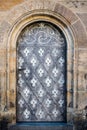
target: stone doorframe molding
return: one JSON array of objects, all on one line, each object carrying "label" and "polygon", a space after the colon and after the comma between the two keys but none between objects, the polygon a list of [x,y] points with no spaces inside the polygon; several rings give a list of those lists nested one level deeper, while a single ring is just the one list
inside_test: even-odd
[{"label": "stone doorframe molding", "polygon": [[[21,18],[22,20],[21,22],[20,19],[18,23],[17,23],[15,28],[13,28],[12,32],[11,30],[11,35],[10,35],[8,43],[9,42],[10,47],[7,47],[11,50],[9,50],[10,54],[8,57],[9,58],[9,62],[7,63],[9,63],[8,70],[9,70],[8,77],[9,85],[9,89],[14,91],[15,94],[14,99],[16,99],[16,61],[17,60],[16,55],[16,47],[17,39],[19,35],[23,29],[24,28],[28,25],[34,22],[39,21],[46,21],[52,23],[60,28],[63,32],[66,38],[67,44],[67,114],[70,114],[69,113],[68,108],[70,107],[68,106],[73,107],[74,103],[74,102],[72,101],[76,99],[72,97],[74,96],[72,92],[71,92],[73,88],[74,81],[72,82],[74,74],[73,76],[73,72],[74,70],[73,68],[73,64],[74,48],[74,43],[73,34],[71,34],[72,32],[66,25],[70,24],[65,20],[65,19],[51,11],[37,10],[38,11],[33,11],[29,13],[25,16]],[[16,106],[15,104],[14,112],[15,110],[15,116],[16,114]],[[15,101],[13,104],[15,103],[16,104],[16,100]],[[68,115],[67,115],[67,119],[68,119]],[[9,99],[7,100],[10,100],[10,96]],[[11,102],[13,101],[8,101]],[[9,104],[8,105],[10,108]]]},{"label": "stone doorframe molding", "polygon": [[[72,119],[73,111],[76,110],[77,94],[78,79],[77,75],[78,71],[77,69],[78,61],[78,47],[80,47],[82,43],[84,43],[86,38],[85,33],[85,31],[81,22],[79,19],[73,12],[62,5],[58,4],[60,3],[55,3],[51,0],[37,0],[37,4],[32,0],[33,2],[34,3],[28,1],[28,2],[23,3],[23,4],[20,9],[20,6],[18,6],[13,10],[14,11],[8,14],[13,15],[15,15],[12,13],[18,9],[19,9],[21,13],[20,16],[16,16],[9,19],[9,16],[6,22],[9,22],[10,24],[10,26],[9,33],[7,33],[8,37],[4,44],[6,44],[6,55],[7,59],[6,66],[6,90],[5,90],[7,97],[6,96],[7,99],[5,103],[4,103],[7,107],[7,112],[11,117],[12,115],[12,122],[16,122],[16,78],[16,47],[17,39],[22,30],[28,25],[34,22],[39,21],[46,21],[52,23],[60,28],[63,32],[65,36],[67,43],[67,122],[72,121]],[[83,30],[83,34],[81,36],[80,32],[81,28]],[[27,10],[23,8],[26,6]],[[5,112],[1,112],[4,114],[4,113],[7,114]],[[10,23],[11,20],[12,23]],[[83,36],[84,34],[84,38]]]}]

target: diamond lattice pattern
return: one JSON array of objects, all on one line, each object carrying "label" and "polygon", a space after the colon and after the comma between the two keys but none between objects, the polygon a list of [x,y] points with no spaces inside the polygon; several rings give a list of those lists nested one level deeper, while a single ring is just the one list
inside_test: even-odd
[{"label": "diamond lattice pattern", "polygon": [[41,22],[42,23],[37,23],[33,25],[27,27],[23,30],[18,39],[17,54],[17,91],[18,95],[17,104],[17,120],[20,121],[65,121],[66,109],[66,102],[65,98],[66,94],[65,95],[66,87],[65,77],[66,75],[66,59],[65,61],[66,55],[66,46],[64,37],[60,31],[61,30],[57,29],[53,26],[47,23]]}]

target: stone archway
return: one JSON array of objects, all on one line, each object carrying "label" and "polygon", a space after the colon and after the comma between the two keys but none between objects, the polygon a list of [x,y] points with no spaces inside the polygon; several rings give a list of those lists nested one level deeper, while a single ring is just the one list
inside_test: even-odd
[{"label": "stone archway", "polygon": [[[17,73],[16,66],[17,55],[16,51],[17,45],[17,40],[19,35],[24,28],[28,25],[32,23],[40,21],[44,21],[49,23],[49,22],[57,27],[59,27],[63,34],[65,35],[67,44],[67,86],[66,84],[67,88],[67,96],[66,94],[67,100],[67,106],[66,108],[67,112],[65,113],[67,113],[66,117],[68,121],[69,117],[68,115],[70,114],[68,110],[68,107],[70,103],[71,102],[73,101],[72,92],[69,96],[69,90],[71,89],[72,85],[72,83],[73,73],[71,73],[73,65],[73,53],[74,55],[73,50],[74,52],[73,47],[73,41],[72,32],[69,28],[68,29],[66,25],[68,24],[67,21],[65,20],[63,20],[67,22],[62,23],[64,22],[61,21],[61,18],[59,17],[51,11],[50,10],[48,14],[48,12],[44,12],[43,10],[38,10],[37,12],[35,11],[31,12],[31,14],[27,15],[29,14],[26,14],[26,18],[24,17],[23,21],[22,21],[16,25],[16,29],[18,30],[13,29],[13,31],[11,35],[12,35],[10,41],[10,43],[14,43],[13,42],[15,43],[10,46],[13,48],[14,48],[15,61],[13,62],[15,62],[14,67],[14,74],[12,73],[13,76],[10,77],[14,79],[13,82],[14,80],[15,90],[15,100],[17,95],[16,92],[16,71]],[[15,107],[15,115],[16,113],[16,105]],[[10,81],[12,81],[11,78]],[[15,41],[14,39],[15,37]],[[10,68],[11,70],[11,67]]]}]

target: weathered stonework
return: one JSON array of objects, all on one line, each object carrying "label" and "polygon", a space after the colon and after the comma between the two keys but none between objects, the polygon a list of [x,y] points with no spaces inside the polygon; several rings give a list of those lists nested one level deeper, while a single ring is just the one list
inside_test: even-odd
[{"label": "weathered stonework", "polygon": [[60,0],[62,1],[57,0],[53,1],[53,0],[27,0],[21,1],[23,0],[18,0],[18,2],[14,2],[9,6],[5,3],[2,4],[6,5],[6,9],[4,6],[0,6],[0,57],[0,119],[4,116],[8,116],[11,122],[16,122],[16,44],[17,38],[23,28],[30,23],[41,20],[49,21],[59,26],[64,33],[66,37],[68,46],[67,55],[68,53],[67,60],[67,75],[68,79],[67,84],[67,121],[70,122],[73,120],[75,113],[79,113],[79,111],[84,109],[87,104],[87,2],[85,1],[78,1]]}]

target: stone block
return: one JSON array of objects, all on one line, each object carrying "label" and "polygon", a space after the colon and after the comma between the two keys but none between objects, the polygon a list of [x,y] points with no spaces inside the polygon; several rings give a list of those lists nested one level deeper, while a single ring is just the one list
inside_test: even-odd
[{"label": "stone block", "polygon": [[79,110],[81,110],[85,108],[86,105],[87,107],[87,91],[78,91],[77,103],[78,109]]},{"label": "stone block", "polygon": [[12,24],[16,22],[17,19],[23,15],[23,14],[27,12],[27,11],[21,4],[21,6],[13,8],[9,13],[8,15],[7,13],[7,18],[5,19],[9,22],[8,23],[12,25]]},{"label": "stone block", "polygon": [[84,13],[77,13],[77,14],[83,23],[85,27],[86,30],[87,28],[87,12],[82,12]]},{"label": "stone block", "polygon": [[6,66],[6,54],[3,48],[3,52],[0,52],[0,70],[5,70]]},{"label": "stone block", "polygon": [[58,4],[56,4],[54,10],[55,12],[61,15],[66,19],[67,19],[68,22],[72,24],[74,22],[78,19],[74,13],[70,10],[65,7],[65,6]]},{"label": "stone block", "polygon": [[82,47],[86,48],[87,46],[86,42],[87,44],[87,39],[86,30],[85,30],[83,25],[81,23],[79,19],[77,22],[76,22],[72,25],[71,26],[72,29],[74,33],[74,37],[77,37],[74,39],[77,39],[78,47],[80,48],[84,48]]},{"label": "stone block", "polygon": [[8,10],[17,5],[24,1],[25,0],[2,0],[4,1],[0,1],[0,9],[1,11],[5,11]]}]

